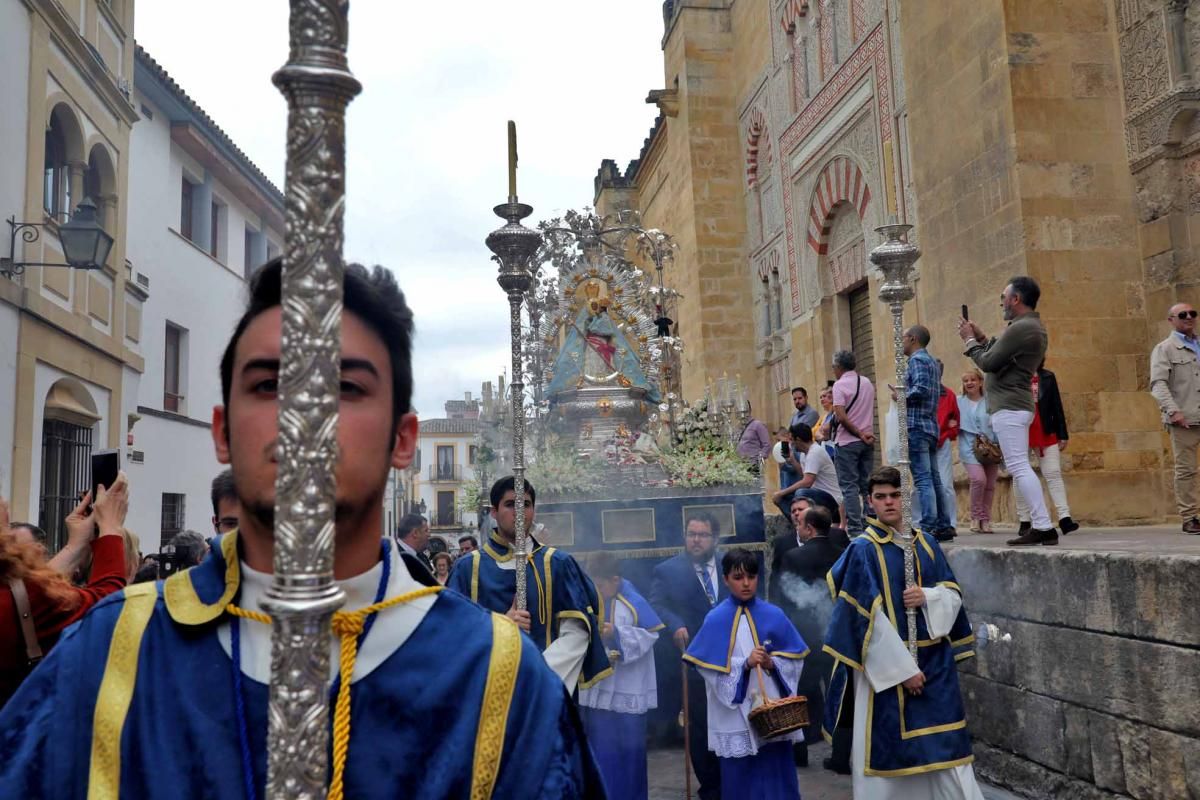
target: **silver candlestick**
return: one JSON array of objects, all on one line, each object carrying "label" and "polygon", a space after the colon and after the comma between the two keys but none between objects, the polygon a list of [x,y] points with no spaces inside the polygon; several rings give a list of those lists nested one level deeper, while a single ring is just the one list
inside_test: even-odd
[{"label": "silver candlestick", "polygon": [[528,546],[525,528],[524,395],[521,325],[521,303],[533,282],[528,263],[543,241],[539,233],[522,225],[521,221],[533,212],[532,206],[518,202],[515,193],[509,195],[509,202],[495,207],[493,212],[507,221],[506,225],[488,235],[486,242],[500,268],[497,281],[507,295],[510,309],[510,329],[512,368],[511,394],[513,445],[514,500],[515,506],[514,553],[517,564],[515,607],[519,610],[527,609],[526,568]]},{"label": "silver candlestick", "polygon": [[329,723],[328,719],[329,635],[332,614],[345,600],[333,579],[336,439],[340,374],[340,339],[344,268],[342,259],[345,161],[345,109],[361,87],[346,66],[348,3],[344,0],[290,0],[290,60],[272,78],[289,104],[285,195],[286,231],[282,276],[282,330],[279,396],[273,578],[261,607],[273,617],[268,721],[267,797],[314,800],[325,797],[328,772]]},{"label": "silver candlestick", "polygon": [[[915,296],[911,280],[912,269],[921,251],[904,237],[913,226],[906,224],[889,224],[875,229],[885,240],[870,252],[869,259],[883,272],[883,281],[879,289],[879,297],[889,308],[893,323],[893,341],[896,378],[899,445],[899,467],[901,474],[901,519],[897,529],[903,543],[905,567],[905,585],[910,588],[916,585],[914,544],[911,522],[912,494],[912,478],[908,444],[906,387],[908,358],[903,351],[903,305]],[[917,624],[915,608],[907,608],[907,647],[913,658],[917,659]]]}]

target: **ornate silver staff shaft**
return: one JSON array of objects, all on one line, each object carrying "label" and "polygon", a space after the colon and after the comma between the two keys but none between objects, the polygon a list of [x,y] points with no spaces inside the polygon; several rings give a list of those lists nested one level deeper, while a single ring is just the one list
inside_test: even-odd
[{"label": "ornate silver staff shaft", "polygon": [[521,329],[521,303],[532,282],[532,275],[528,268],[529,260],[541,245],[541,236],[519,222],[533,212],[532,206],[517,202],[516,195],[510,195],[509,202],[495,207],[494,212],[508,221],[506,225],[488,235],[486,243],[501,267],[497,281],[507,294],[510,311],[510,329],[512,364],[511,398],[512,406],[514,495],[515,507],[514,554],[517,561],[515,607],[519,610],[527,609],[526,567],[528,547],[524,516],[525,500],[524,463],[524,395]]},{"label": "ornate silver staff shaft", "polygon": [[362,87],[349,72],[346,59],[348,2],[344,0],[290,0],[290,60],[273,78],[289,105],[286,180],[286,233],[282,282],[282,328],[276,484],[273,581],[262,606],[273,618],[269,713],[267,797],[323,799],[327,784],[329,643],[330,619],[345,597],[333,581],[336,442],[340,372],[340,327],[343,295],[344,119],[346,106]]},{"label": "ornate silver staff shaft", "polygon": [[[904,238],[912,226],[905,224],[889,224],[876,229],[886,240],[870,252],[869,258],[883,273],[884,280],[880,287],[879,298],[888,304],[893,323],[893,340],[896,377],[899,444],[899,467],[901,475],[901,518],[898,532],[903,543],[906,587],[916,586],[914,543],[911,524],[912,502],[912,478],[908,444],[906,387],[908,360],[903,351],[903,303],[913,298],[915,293],[910,280],[913,266],[920,255],[919,249]],[[916,608],[908,608],[906,612],[908,649],[913,658],[917,659],[917,629]]]}]

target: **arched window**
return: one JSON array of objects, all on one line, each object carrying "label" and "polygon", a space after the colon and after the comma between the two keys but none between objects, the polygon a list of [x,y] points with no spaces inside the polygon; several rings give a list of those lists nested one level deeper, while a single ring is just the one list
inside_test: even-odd
[{"label": "arched window", "polygon": [[115,196],[115,170],[107,150],[101,144],[95,144],[90,151],[84,176],[83,189],[84,196],[91,199],[97,208],[97,218],[102,227],[108,228],[109,203]]},{"label": "arched window", "polygon": [[61,120],[56,113],[51,119],[51,123],[45,134],[45,147],[43,205],[47,214],[60,221],[65,219],[71,206],[66,137]]}]

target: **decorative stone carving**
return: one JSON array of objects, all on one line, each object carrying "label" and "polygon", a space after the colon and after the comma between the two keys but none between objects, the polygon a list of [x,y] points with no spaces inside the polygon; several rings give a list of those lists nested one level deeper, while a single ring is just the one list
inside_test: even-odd
[{"label": "decorative stone carving", "polygon": [[1142,107],[1167,91],[1169,87],[1166,34],[1161,17],[1157,15],[1136,26],[1120,37],[1124,80],[1126,109],[1131,112]]},{"label": "decorative stone carving", "polygon": [[1118,0],[1118,15],[1122,30],[1127,30],[1131,28],[1141,21],[1146,15],[1147,11],[1146,6],[1146,0]]}]

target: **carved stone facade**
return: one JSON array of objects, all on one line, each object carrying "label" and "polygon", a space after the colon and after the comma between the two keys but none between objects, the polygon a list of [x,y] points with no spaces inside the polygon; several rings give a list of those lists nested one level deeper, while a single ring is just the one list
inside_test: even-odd
[{"label": "carved stone facade", "polygon": [[[864,255],[879,241],[873,229],[893,219],[911,223],[924,254],[917,265],[917,298],[905,313],[929,327],[954,387],[965,364],[953,326],[963,303],[986,331],[1001,329],[996,298],[1011,275],[1030,274],[1043,285],[1042,313],[1052,336],[1048,364],[1058,374],[1072,434],[1067,477],[1074,517],[1091,520],[1162,519],[1170,513],[1169,458],[1147,386],[1147,352],[1162,332],[1158,321],[1172,298],[1200,299],[1200,96],[1192,75],[1200,50],[1200,4],[1174,0],[1074,0],[1069,4],[888,0],[682,0],[673,4],[664,42],[666,86],[650,98],[675,97],[640,156],[622,176],[610,164],[597,183],[598,207],[636,206],[646,221],[681,236],[676,286],[689,297],[680,309],[681,327],[690,325],[684,392],[698,397],[706,380],[757,365],[751,398],[757,414],[772,424],[787,418],[790,385],[821,386],[834,350],[852,346],[862,353],[864,329],[876,364],[892,363],[891,319],[878,301]],[[1148,501],[1129,509],[1107,491],[1113,480],[1132,481]],[[850,313],[871,307],[871,325]],[[713,191],[725,198],[718,204],[701,204]]]}]

